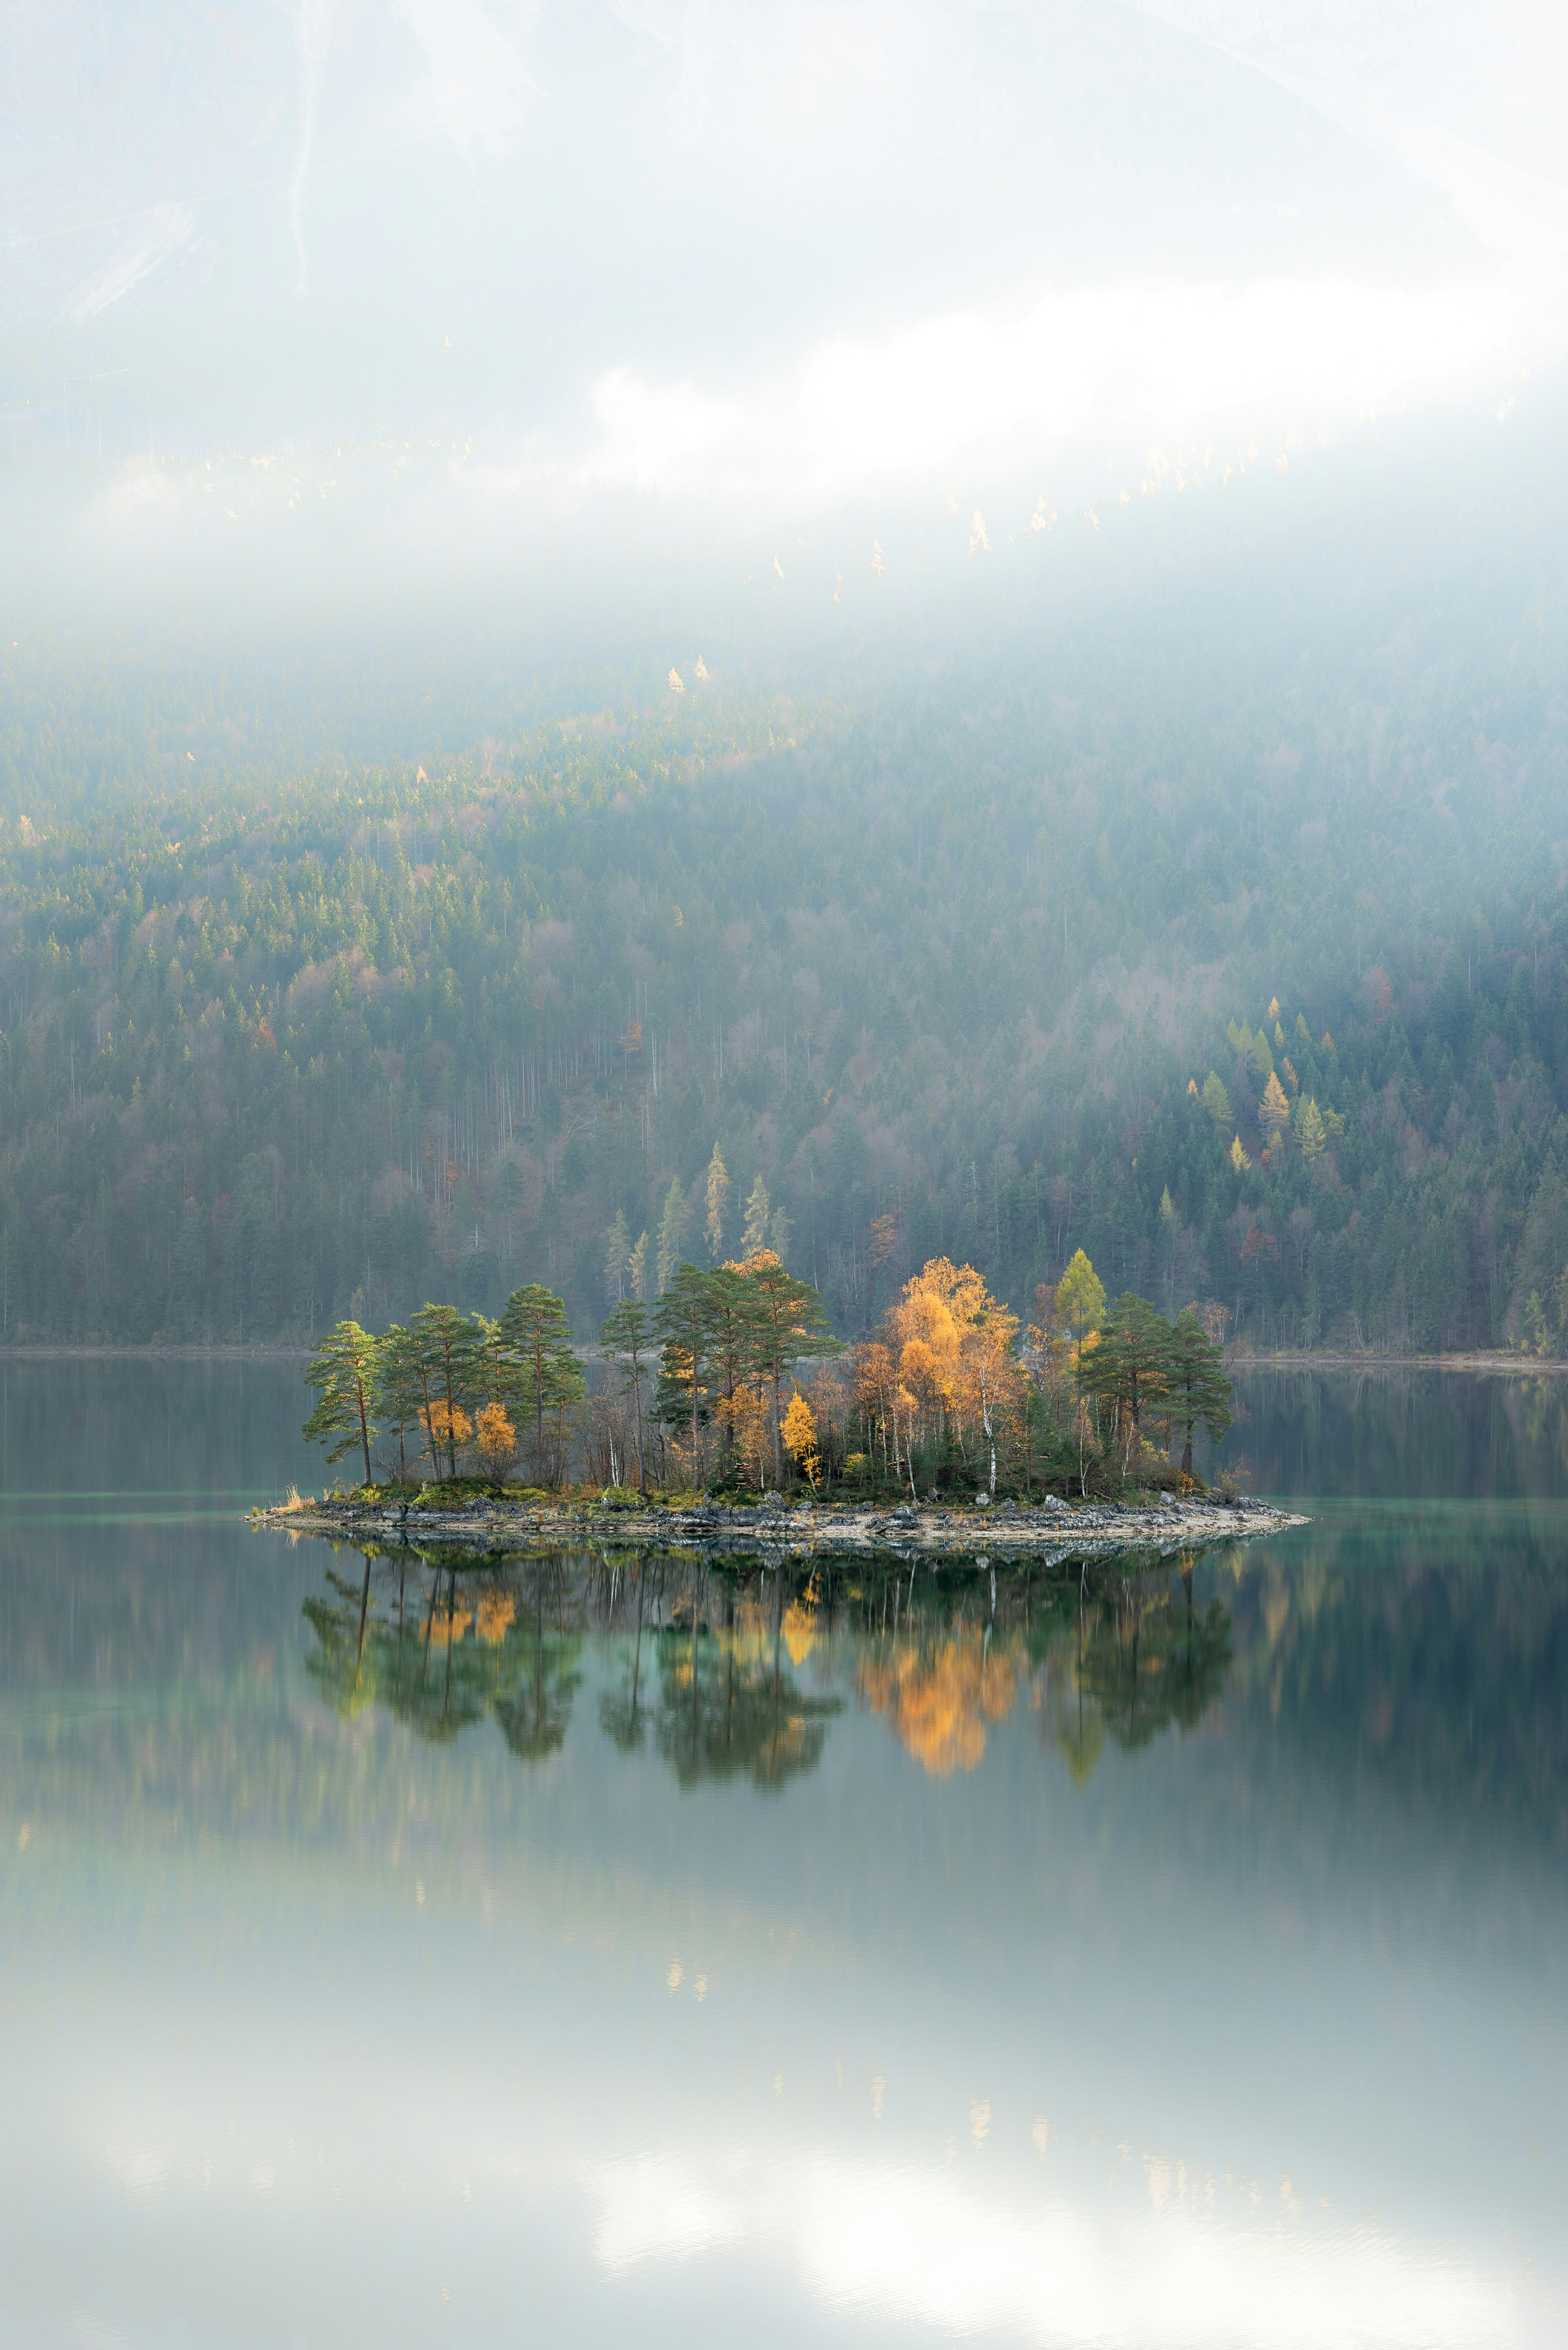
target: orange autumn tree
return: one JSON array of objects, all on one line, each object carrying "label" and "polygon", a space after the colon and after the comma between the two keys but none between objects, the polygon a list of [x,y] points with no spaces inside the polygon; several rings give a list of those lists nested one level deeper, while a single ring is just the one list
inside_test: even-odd
[{"label": "orange autumn tree", "polygon": [[472,1421],[460,1404],[449,1403],[444,1397],[438,1397],[431,1404],[429,1419],[432,1441],[438,1451],[438,1475],[439,1473],[439,1448],[447,1448],[455,1471],[456,1449],[466,1444],[472,1431]]},{"label": "orange autumn tree", "polygon": [[968,1457],[968,1433],[978,1423],[990,1451],[990,1493],[995,1493],[997,1437],[1022,1398],[1027,1376],[1017,1356],[1018,1318],[992,1295],[982,1276],[972,1267],[933,1259],[906,1284],[886,1317],[883,1341],[900,1388],[910,1399],[920,1434],[909,1430],[910,1441],[939,1440],[950,1423],[962,1452]]},{"label": "orange autumn tree", "polygon": [[490,1402],[479,1411],[473,1428],[474,1445],[485,1472],[493,1477],[501,1475],[513,1460],[516,1451],[516,1437],[514,1425],[501,1402]]}]

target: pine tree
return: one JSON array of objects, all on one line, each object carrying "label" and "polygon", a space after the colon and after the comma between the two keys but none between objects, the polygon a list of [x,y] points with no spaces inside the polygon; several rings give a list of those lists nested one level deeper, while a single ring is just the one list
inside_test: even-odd
[{"label": "pine tree", "polygon": [[1211,1071],[1203,1085],[1200,1097],[1202,1107],[1214,1124],[1218,1131],[1221,1132],[1231,1124],[1231,1102],[1226,1087],[1217,1074]]},{"label": "pine tree", "polygon": [[658,1232],[657,1253],[658,1292],[661,1295],[674,1279],[683,1244],[687,1221],[687,1203],[678,1180],[672,1178],[664,1201]]},{"label": "pine tree", "polygon": [[352,1320],[339,1323],[316,1347],[305,1373],[306,1382],[317,1391],[318,1400],[302,1432],[308,1441],[330,1441],[326,1461],[331,1467],[359,1443],[363,1452],[366,1483],[372,1482],[369,1441],[376,1431],[369,1417],[377,1368],[378,1341]]},{"label": "pine tree", "polygon": [[409,1430],[423,1428],[430,1451],[432,1475],[439,1477],[440,1470],[431,1417],[431,1395],[418,1339],[401,1326],[392,1325],[377,1344],[376,1410],[398,1436],[400,1482],[407,1482],[406,1436]]},{"label": "pine tree", "polygon": [[606,1240],[605,1259],[606,1293],[614,1302],[619,1303],[626,1295],[626,1278],[631,1255],[628,1223],[624,1210],[618,1210]]},{"label": "pine tree", "polygon": [[1079,1390],[1112,1406],[1121,1421],[1128,1461],[1135,1443],[1141,1438],[1142,1412],[1167,1394],[1170,1326],[1148,1302],[1129,1292],[1123,1294],[1101,1322],[1096,1345],[1081,1352],[1078,1366]]},{"label": "pine tree", "polygon": [[759,1379],[762,1357],[761,1330],[754,1286],[743,1267],[732,1263],[715,1268],[706,1278],[712,1376],[719,1416],[724,1427],[727,1446],[732,1448],[746,1391]]},{"label": "pine tree", "polygon": [[1303,1158],[1309,1161],[1316,1159],[1325,1148],[1327,1139],[1324,1123],[1314,1098],[1308,1097],[1303,1099],[1298,1108],[1295,1120],[1297,1142]]},{"label": "pine tree", "polygon": [[545,1483],[544,1423],[546,1409],[561,1412],[583,1395],[583,1375],[576,1355],[571,1326],[563,1299],[539,1284],[522,1286],[508,1298],[500,1317],[499,1331],[514,1390],[532,1411],[535,1426],[535,1482]]},{"label": "pine tree", "polygon": [[1216,1443],[1231,1423],[1231,1400],[1233,1387],[1222,1372],[1222,1348],[1207,1336],[1191,1307],[1180,1314],[1171,1329],[1168,1350],[1167,1383],[1171,1422],[1183,1437],[1181,1469],[1184,1477],[1191,1477],[1194,1431],[1200,1426]]},{"label": "pine tree", "polygon": [[724,1218],[731,1185],[719,1143],[715,1141],[707,1174],[705,1235],[711,1255],[717,1260],[722,1248]]},{"label": "pine tree", "polygon": [[648,1278],[649,1234],[645,1228],[628,1260],[628,1285],[632,1297],[645,1304],[649,1302]]},{"label": "pine tree", "polygon": [[639,1490],[646,1495],[647,1486],[642,1438],[642,1385],[653,1347],[653,1323],[646,1307],[637,1300],[624,1299],[600,1326],[600,1357],[618,1367],[623,1375],[622,1395],[629,1395],[633,1402]]},{"label": "pine tree", "polygon": [[710,1277],[697,1267],[684,1262],[675,1269],[661,1295],[654,1317],[654,1335],[660,1347],[660,1375],[655,1409],[663,1419],[690,1417],[694,1482],[701,1474],[700,1422],[705,1409],[711,1324]]},{"label": "pine tree", "polygon": [[765,1182],[759,1172],[747,1202],[741,1248],[742,1260],[752,1258],[768,1248],[770,1234],[770,1199]]},{"label": "pine tree", "polygon": [[772,1388],[774,1443],[776,1476],[782,1490],[783,1470],[781,1390],[784,1372],[804,1356],[831,1357],[843,1350],[830,1332],[819,1294],[812,1285],[791,1275],[773,1252],[763,1252],[745,1270],[755,1295],[760,1360]]},{"label": "pine tree", "polygon": [[409,1327],[429,1388],[428,1422],[431,1429],[433,1455],[441,1440],[448,1446],[448,1473],[455,1478],[459,1421],[471,1397],[475,1374],[477,1332],[469,1319],[451,1305],[428,1303],[411,1318]]}]

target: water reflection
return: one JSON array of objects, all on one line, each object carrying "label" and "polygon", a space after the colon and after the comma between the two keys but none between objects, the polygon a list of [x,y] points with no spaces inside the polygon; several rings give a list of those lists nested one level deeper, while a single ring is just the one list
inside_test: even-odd
[{"label": "water reflection", "polygon": [[711,1565],[676,1558],[621,1563],[568,1555],[489,1558],[404,1547],[366,1550],[358,1577],[327,1567],[324,1590],[302,1606],[312,1637],[305,1669],[321,1697],[345,1720],[377,1703],[428,1742],[445,1744],[493,1714],[512,1753],[528,1762],[559,1752],[566,1737],[590,1635],[609,1644],[617,1661],[597,1705],[599,1729],[625,1754],[651,1743],[683,1787],[746,1775],[758,1789],[779,1789],[821,1762],[831,1722],[848,1702],[886,1721],[905,1751],[936,1779],[980,1767],[990,1733],[1022,1704],[1034,1711],[1081,1785],[1109,1738],[1127,1752],[1147,1747],[1173,1724],[1190,1731],[1220,1699],[1231,1659],[1231,1612],[1220,1597],[1193,1598],[1199,1556],[1066,1562],[998,1576],[993,1567],[823,1560],[806,1573],[741,1560]]},{"label": "water reflection", "polygon": [[[587,2343],[696,2339],[740,2324],[758,2345],[981,2338],[1048,2345],[1557,2342],[1568,2330],[1559,2185],[1567,2156],[1567,1583],[1553,1395],[1361,1390],[1319,1399],[1311,1477],[1354,1473],[1343,1504],[1310,1483],[1312,1527],[1253,1548],[1054,1570],[822,1558],[807,1575],[740,1560],[361,1554],[153,1516],[145,1497],[249,1471],[236,1430],[298,1430],[295,1367],[232,1386],[116,1375],[113,1412],[79,1408],[97,1371],[49,1365],[13,1424],[0,1590],[0,2338],[33,2344],[505,2341],[550,2328]],[[1460,1461],[1503,1474],[1530,1448],[1539,1502],[1432,1502]],[[1257,1394],[1243,1441],[1260,1462],[1287,1459],[1305,1399],[1283,1380]],[[88,1528],[68,1512],[142,1478],[142,1495]],[[255,1473],[268,1491],[307,1472],[283,1440]]]},{"label": "water reflection", "polygon": [[467,1558],[439,1561],[409,1549],[392,1555],[369,1550],[358,1583],[328,1567],[326,1594],[306,1599],[302,1612],[314,1638],[304,1662],[312,1683],[335,1711],[348,1720],[376,1702],[431,1743],[448,1743],[493,1713],[512,1751],[526,1762],[556,1752],[563,1744],[581,1677],[582,1631],[564,1626],[566,1573],[559,1564],[538,1564],[532,1572],[533,1605],[528,1607],[522,1577],[505,1567],[473,1570]]}]

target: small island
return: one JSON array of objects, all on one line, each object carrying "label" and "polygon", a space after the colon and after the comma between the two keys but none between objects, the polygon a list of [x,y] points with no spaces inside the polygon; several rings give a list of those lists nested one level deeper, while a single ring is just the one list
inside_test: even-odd
[{"label": "small island", "polygon": [[[741,1260],[705,1269],[680,1262],[655,1302],[620,1298],[600,1330],[597,1387],[591,1396],[562,1298],[535,1284],[515,1292],[497,1321],[434,1304],[379,1336],[342,1322],[317,1347],[305,1375],[319,1399],[303,1432],[363,1464],[363,1484],[252,1513],[254,1523],[374,1545],[436,1544],[479,1555],[578,1545],[768,1556],[895,1551],[976,1559],[1182,1550],[1305,1523],[1231,1492],[1210,1492],[1193,1473],[1194,1438],[1220,1439],[1232,1419],[1219,1346],[1190,1308],[1171,1323],[1135,1293],[1110,1303],[1082,1250],[1054,1290],[1041,1289],[1026,1329],[971,1266],[935,1259],[907,1283],[872,1338],[846,1346],[828,1330],[819,1294],[761,1246]],[[514,1482],[520,1427],[533,1437],[532,1482]]]}]

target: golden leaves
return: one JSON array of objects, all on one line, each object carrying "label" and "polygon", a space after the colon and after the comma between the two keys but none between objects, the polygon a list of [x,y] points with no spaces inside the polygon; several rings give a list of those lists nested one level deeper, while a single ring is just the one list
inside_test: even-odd
[{"label": "golden leaves", "polygon": [[976,1769],[984,1753],[988,1727],[1005,1719],[1017,1699],[1021,1679],[1011,1655],[991,1646],[978,1631],[949,1635],[929,1647],[911,1645],[863,1668],[857,1690],[862,1700],[873,1712],[887,1715],[901,1742],[929,1775],[942,1777]]},{"label": "golden leaves", "polygon": [[482,1596],[478,1604],[475,1627],[477,1638],[488,1645],[500,1646],[516,1617],[516,1597],[513,1593],[494,1592]]},{"label": "golden leaves", "polygon": [[473,1620],[472,1611],[465,1607],[456,1607],[444,1610],[438,1607],[431,1618],[429,1635],[431,1646],[440,1648],[453,1645],[462,1638]]},{"label": "golden leaves", "polygon": [[474,1425],[474,1447],[488,1468],[496,1469],[503,1467],[514,1458],[516,1451],[515,1430],[503,1406],[497,1402],[492,1402],[482,1409]]}]

